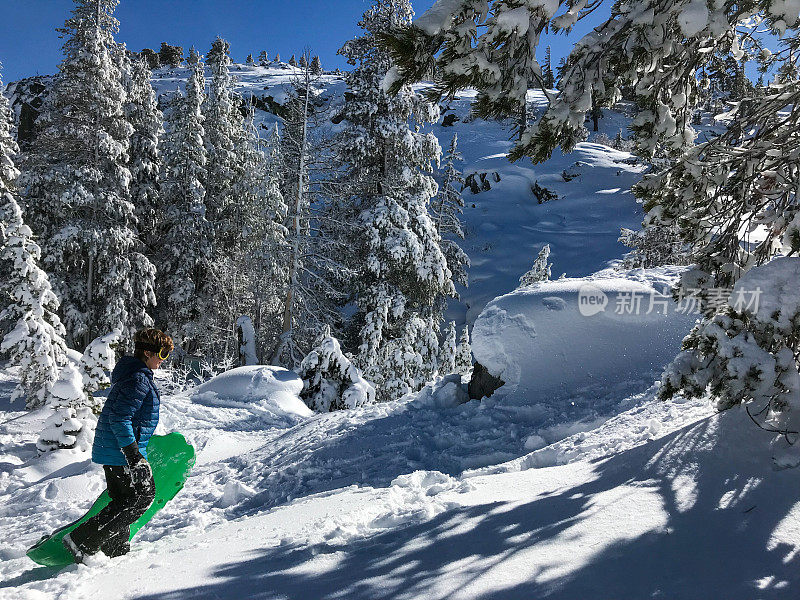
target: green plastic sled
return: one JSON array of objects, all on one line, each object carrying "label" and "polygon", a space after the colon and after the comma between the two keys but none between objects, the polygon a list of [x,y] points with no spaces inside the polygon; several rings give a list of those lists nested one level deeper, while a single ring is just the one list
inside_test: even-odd
[{"label": "green plastic sled", "polygon": [[[194,449],[180,433],[171,433],[164,436],[152,436],[146,450],[155,481],[156,497],[149,509],[130,528],[130,539],[170,500],[182,489],[188,477],[189,472],[195,461]],[[65,566],[74,563],[73,555],[62,545],[62,538],[82,523],[96,514],[111,501],[105,490],[85,515],[78,520],[65,526],[48,536],[44,537],[27,552],[27,556],[37,563],[47,566]]]}]

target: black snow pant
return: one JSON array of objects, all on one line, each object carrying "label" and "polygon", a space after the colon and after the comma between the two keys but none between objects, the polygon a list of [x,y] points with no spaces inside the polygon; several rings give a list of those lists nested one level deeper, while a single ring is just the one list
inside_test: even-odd
[{"label": "black snow pant", "polygon": [[75,529],[71,534],[72,540],[86,553],[93,554],[100,550],[109,557],[121,556],[129,551],[130,525],[145,513],[155,498],[155,485],[152,477],[146,482],[135,487],[127,467],[105,465],[104,469],[107,483],[107,490],[111,499],[110,503],[97,514]]}]

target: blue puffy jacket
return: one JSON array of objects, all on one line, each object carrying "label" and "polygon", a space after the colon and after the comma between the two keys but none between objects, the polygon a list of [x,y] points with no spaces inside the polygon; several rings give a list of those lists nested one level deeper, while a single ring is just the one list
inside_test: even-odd
[{"label": "blue puffy jacket", "polygon": [[111,375],[112,387],[97,424],[92,452],[92,461],[103,465],[126,466],[126,461],[120,449],[136,441],[142,455],[146,458],[146,446],[158,423],[160,396],[153,380],[153,371],[146,366],[144,362],[132,356],[124,356],[118,362]]}]

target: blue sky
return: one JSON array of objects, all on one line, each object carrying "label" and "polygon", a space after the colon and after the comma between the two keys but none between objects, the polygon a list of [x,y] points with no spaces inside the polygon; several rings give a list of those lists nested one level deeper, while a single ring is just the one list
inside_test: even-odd
[{"label": "blue sky", "polygon": [[[306,46],[319,55],[325,68],[345,67],[345,61],[335,53],[346,40],[359,33],[357,23],[361,15],[371,4],[371,0],[307,0],[285,1],[259,0],[122,0],[116,12],[121,24],[118,40],[126,43],[131,50],[139,51],[146,46],[158,50],[162,41],[187,47],[194,45],[203,53],[218,34],[230,41],[233,60],[243,62],[248,53],[256,54],[265,49],[272,57],[277,51],[285,61],[294,53],[298,55]],[[8,82],[31,75],[54,73],[61,58],[61,42],[54,28],[62,26],[73,5],[72,0],[0,0],[0,60],[3,64],[3,81]],[[553,44],[554,63],[568,52],[570,43],[562,36],[546,38],[541,47],[543,56],[545,44]],[[418,16],[433,4],[433,0],[414,0],[412,4]],[[593,23],[581,24],[580,34],[587,31],[590,25],[598,23],[599,18]]]}]

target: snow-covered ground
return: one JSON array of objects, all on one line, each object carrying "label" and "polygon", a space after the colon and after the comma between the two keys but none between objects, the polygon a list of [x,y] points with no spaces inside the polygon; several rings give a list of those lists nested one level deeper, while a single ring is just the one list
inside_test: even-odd
[{"label": "snow-covered ground", "polygon": [[[17,373],[0,363],[0,598],[261,599],[529,599],[772,599],[800,597],[798,553],[800,523],[795,470],[773,471],[768,434],[758,431],[739,409],[715,415],[710,401],[655,401],[655,379],[694,319],[687,315],[613,317],[612,308],[590,317],[577,313],[577,294],[589,283],[615,300],[627,290],[648,290],[670,281],[677,271],[604,272],[626,249],[617,242],[620,227],[637,227],[642,210],[628,190],[644,170],[629,154],[589,141],[540,165],[507,163],[508,130],[499,124],[467,120],[469,93],[449,106],[460,120],[450,127],[432,126],[444,148],[457,131],[464,174],[485,174],[491,189],[474,194],[465,189],[466,250],[471,257],[470,285],[450,308],[450,317],[474,324],[476,355],[503,370],[509,384],[490,398],[459,403],[455,383],[397,401],[327,414],[311,414],[297,398],[299,380],[289,372],[247,366],[199,386],[179,385],[157,372],[164,393],[158,433],[181,431],[197,450],[197,462],[184,489],[136,536],[130,555],[58,570],[34,565],[24,553],[41,536],[81,516],[104,486],[102,471],[85,454],[60,451],[37,458],[34,443],[47,415],[8,404]],[[291,70],[279,66],[238,68],[241,91],[280,100]],[[530,288],[515,289],[545,242],[551,245],[554,278],[565,272],[569,278]],[[161,69],[155,83],[161,93],[183,83],[184,71]],[[628,122],[622,113],[606,110],[601,129],[611,138]],[[326,75],[324,92],[335,107],[344,89],[339,76]],[[531,188],[536,182],[559,197],[538,205]]]},{"label": "snow-covered ground", "polygon": [[[660,403],[647,393],[627,399],[628,408],[596,428],[568,435],[557,442],[498,465],[462,471],[428,444],[438,437],[461,435],[455,446],[465,447],[472,428],[487,432],[483,443],[471,440],[476,455],[490,448],[491,417],[500,407],[484,402],[444,410],[399,403],[306,418],[291,427],[262,429],[256,413],[199,405],[189,392],[164,399],[164,430],[178,426],[199,449],[198,464],[183,491],[140,533],[129,556],[59,570],[36,566],[22,555],[38,536],[79,515],[101,488],[101,475],[87,463],[43,464],[22,452],[35,430],[35,414],[2,425],[3,478],[1,598],[396,598],[742,598],[795,598],[798,584],[798,509],[794,470],[772,471],[769,447],[740,410],[714,416],[707,401]],[[10,465],[9,455],[20,457],[28,466]],[[505,432],[495,430],[495,439],[501,444]]]}]

